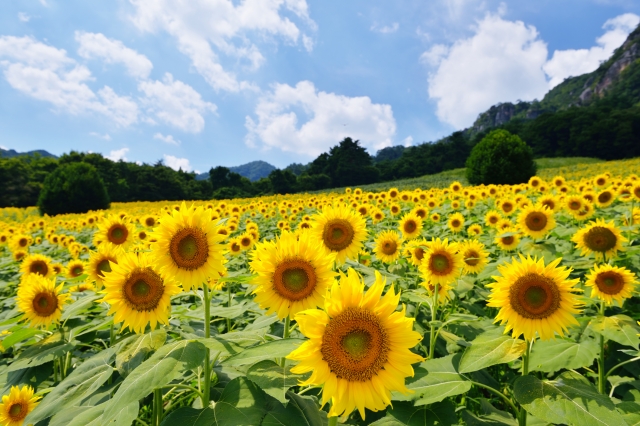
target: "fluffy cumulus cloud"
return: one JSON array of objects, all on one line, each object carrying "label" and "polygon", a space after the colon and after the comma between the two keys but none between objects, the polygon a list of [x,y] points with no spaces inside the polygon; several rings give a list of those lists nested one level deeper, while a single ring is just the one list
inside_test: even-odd
[{"label": "fluffy cumulus cloud", "polygon": [[565,78],[590,72],[596,69],[602,61],[606,61],[612,54],[614,50],[622,45],[626,39],[629,33],[633,31],[640,21],[640,17],[632,13],[627,13],[606,21],[602,28],[606,30],[604,34],[596,40],[597,45],[587,49],[572,49],[560,51],[555,51],[552,57],[543,67],[546,74],[550,77],[549,86],[550,89],[562,82]]},{"label": "fluffy cumulus cloud", "polygon": [[150,60],[145,56],[125,46],[121,41],[110,39],[100,33],[91,33],[76,31],[75,38],[79,44],[78,53],[81,57],[88,59],[99,59],[107,63],[120,64],[124,65],[131,76],[138,78],[147,78],[152,70],[153,66]]},{"label": "fluffy cumulus cloud", "polygon": [[181,143],[181,141],[177,140],[171,135],[164,135],[160,133],[156,133],[153,137],[155,139],[160,140],[168,144],[173,145],[179,146]]},{"label": "fluffy cumulus cloud", "polygon": [[174,80],[171,74],[166,73],[162,81],[143,81],[139,83],[138,88],[143,94],[141,101],[148,113],[165,123],[187,132],[198,133],[203,130],[205,123],[203,115],[208,112],[216,113],[216,106],[211,103],[204,101],[198,92],[190,86],[180,81]]},{"label": "fluffy cumulus cloud", "polygon": [[436,113],[440,121],[459,129],[472,125],[479,113],[500,102],[523,100],[541,99],[549,89],[560,83],[566,77],[590,72],[596,69],[600,62],[608,58],[640,21],[639,16],[628,13],[609,20],[604,25],[605,33],[596,40],[597,45],[589,49],[555,51],[549,60],[546,42],[540,39],[537,29],[520,21],[509,21],[502,18],[504,10],[500,9],[497,14],[488,14],[474,26],[474,33],[471,37],[459,40],[450,46],[435,44],[421,55],[420,61],[429,68],[428,91],[430,98],[436,102]]},{"label": "fluffy cumulus cloud", "polygon": [[170,155],[164,154],[164,163],[169,167],[177,171],[177,170],[181,169],[184,171],[191,171],[191,167],[188,159],[184,158],[180,158]]},{"label": "fluffy cumulus cloud", "polygon": [[392,145],[392,140],[396,130],[396,124],[390,105],[373,103],[369,97],[349,97],[316,90],[313,83],[308,81],[301,81],[294,87],[284,84],[274,84],[273,91],[260,99],[255,111],[256,119],[247,116],[245,125],[248,131],[245,141],[251,147],[261,146],[266,149],[274,148],[314,157],[326,151],[347,136],[360,141],[361,145],[373,150]]},{"label": "fluffy cumulus cloud", "polygon": [[91,112],[103,115],[120,126],[128,126],[138,121],[138,108],[136,102],[129,97],[117,95],[108,85],[95,92],[86,84],[93,79],[90,71],[68,56],[65,50],[42,43],[31,37],[0,36],[0,66],[7,81],[13,88],[33,98],[50,103],[58,110],[75,115]]},{"label": "fluffy cumulus cloud", "polygon": [[307,0],[246,0],[234,3],[230,0],[130,0],[134,10],[130,19],[140,30],[150,32],[165,31],[176,39],[178,48],[181,52],[189,57],[194,67],[215,90],[238,91],[244,89],[258,90],[253,84],[245,81],[239,81],[235,74],[225,69],[221,63],[220,54],[231,58],[230,64],[240,61],[251,70],[258,69],[266,60],[254,42],[249,38],[270,36],[283,38],[287,44],[295,44],[301,41],[307,50],[312,49],[312,40],[302,33],[298,26],[287,17],[281,15],[281,11],[294,15],[309,28],[315,29],[315,23],[309,18]]},{"label": "fluffy cumulus cloud", "polygon": [[113,161],[118,161],[120,160],[127,161],[126,155],[129,150],[130,149],[125,147],[118,150],[114,150],[110,151],[109,155],[104,156]]}]

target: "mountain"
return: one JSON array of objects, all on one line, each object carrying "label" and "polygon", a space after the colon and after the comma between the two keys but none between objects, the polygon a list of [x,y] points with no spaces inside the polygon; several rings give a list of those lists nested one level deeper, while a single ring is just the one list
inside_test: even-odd
[{"label": "mountain", "polygon": [[[231,171],[237,173],[253,182],[268,176],[276,167],[264,161],[258,160],[241,165],[227,168]],[[209,179],[209,173],[205,172],[197,175],[195,180],[204,180]]]},{"label": "mountain", "polygon": [[58,157],[44,150],[35,150],[22,153],[16,151],[12,149],[7,150],[0,148],[0,157],[9,158],[24,155],[35,155],[37,154],[43,157],[59,158]]},{"label": "mountain", "polygon": [[535,100],[531,102],[519,102],[515,104],[510,102],[500,103],[491,107],[486,111],[480,114],[472,126],[464,130],[465,135],[471,137],[488,129],[502,125],[513,119],[532,120],[546,112],[556,112],[566,110],[573,106],[577,107],[586,106],[599,99],[616,97],[626,97],[631,103],[636,105],[640,104],[640,24],[627,38],[625,42],[618,48],[608,60],[604,62],[593,72],[574,77],[569,77],[549,91],[541,101]]}]

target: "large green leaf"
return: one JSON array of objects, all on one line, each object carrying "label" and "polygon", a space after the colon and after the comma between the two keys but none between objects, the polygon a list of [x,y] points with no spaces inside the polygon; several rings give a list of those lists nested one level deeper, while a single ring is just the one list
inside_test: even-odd
[{"label": "large green leaf", "polygon": [[575,369],[590,366],[598,355],[600,351],[599,343],[592,339],[587,338],[578,343],[569,340],[559,339],[543,341],[538,341],[534,343],[529,362],[529,371],[554,372],[563,369]]},{"label": "large green leaf", "polygon": [[289,388],[298,384],[298,382],[307,376],[291,373],[291,366],[287,365],[283,367],[271,360],[263,360],[251,366],[247,371],[246,377],[254,382],[264,391],[285,405],[288,401],[285,397]]},{"label": "large green leaf", "polygon": [[115,348],[110,348],[100,352],[91,358],[85,361],[77,368],[63,381],[55,387],[44,398],[28,416],[25,420],[26,424],[35,423],[52,416],[58,411],[79,405],[82,401],[90,396],[111,377],[114,370],[111,364],[115,357]]},{"label": "large green leaf", "polygon": [[531,414],[543,420],[556,424],[560,423],[584,426],[626,426],[626,422],[616,410],[612,400],[607,396],[599,393],[595,387],[579,374],[568,371],[561,374],[555,381],[542,381],[531,375],[520,377],[514,383],[514,395],[517,401]]},{"label": "large green leaf", "polygon": [[640,342],[640,337],[637,335],[640,333],[640,329],[635,320],[625,315],[614,315],[616,316],[604,317],[598,317],[590,322],[589,327],[594,331],[604,336],[606,339],[614,341],[625,346],[630,346],[638,349]]},{"label": "large green leaf", "polygon": [[240,303],[242,304],[233,305],[229,307],[225,307],[219,306],[212,307],[210,313],[212,317],[218,317],[232,319],[242,316],[251,306],[246,303]]},{"label": "large green leaf", "polygon": [[116,367],[121,375],[125,377],[138,366],[153,352],[159,349],[165,343],[167,335],[166,331],[161,328],[128,340],[121,345],[116,356]]},{"label": "large green leaf", "polygon": [[34,344],[22,352],[9,366],[7,370],[8,372],[33,367],[52,361],[56,358],[75,348],[75,344],[54,339],[59,339],[60,335],[54,336],[50,339],[46,339]]},{"label": "large green leaf", "polygon": [[504,334],[498,328],[498,331],[489,331],[482,334],[472,341],[470,347],[466,348],[462,356],[458,369],[459,373],[467,373],[480,370],[493,365],[510,362],[520,357],[526,348],[526,342],[519,339],[514,339]]},{"label": "large green leaf", "polygon": [[626,423],[631,426],[640,426],[640,402],[632,401],[624,401],[616,405],[616,407],[621,414]]},{"label": "large green leaf", "polygon": [[415,405],[426,405],[441,401],[449,396],[461,394],[467,392],[471,387],[471,383],[465,379],[458,373],[457,368],[461,355],[457,354],[425,361],[415,368],[415,374],[413,378],[408,378],[406,384],[407,388],[415,392],[407,395],[393,392],[393,400],[415,400]]},{"label": "large green leaf", "polygon": [[70,305],[63,308],[62,313],[61,320],[65,321],[70,318],[76,317],[78,313],[81,312],[88,307],[93,306],[97,300],[104,297],[101,295],[94,295],[92,296],[85,296],[80,298]]},{"label": "large green leaf", "polygon": [[455,405],[449,401],[443,401],[427,406],[415,406],[409,402],[394,402],[392,407],[387,408],[386,416],[372,423],[371,426],[447,426],[457,424],[457,417],[455,411]]},{"label": "large green leaf", "polygon": [[246,349],[239,353],[228,358],[221,363],[231,366],[235,366],[253,364],[259,361],[281,357],[285,357],[299,346],[306,340],[303,339],[283,339],[273,341]]},{"label": "large green leaf", "polygon": [[[495,408],[486,398],[479,398],[481,405],[481,409],[484,414],[480,415],[469,410],[463,410],[461,414],[465,424],[468,426],[517,426],[518,423],[512,414]],[[528,420],[527,424],[532,424],[531,419]]]},{"label": "large green leaf", "polygon": [[262,421],[261,426],[289,426],[291,425],[322,426],[327,424],[327,412],[320,410],[317,398],[310,396],[301,396],[288,391],[287,395],[290,399],[289,403],[285,407],[279,404],[275,404]]},{"label": "large green leaf", "polygon": [[[193,341],[177,341],[164,346],[127,376],[105,409],[102,419],[103,424],[107,424],[111,421],[115,420],[131,401],[136,401],[151,393],[154,389],[168,384],[180,376],[183,371],[194,369],[202,364],[205,354],[205,347],[201,343]],[[133,422],[135,415],[128,421]]]},{"label": "large green leaf", "polygon": [[25,327],[14,331],[1,341],[2,346],[5,351],[17,343],[21,342],[34,336],[38,334],[42,334],[44,331],[34,328]]}]

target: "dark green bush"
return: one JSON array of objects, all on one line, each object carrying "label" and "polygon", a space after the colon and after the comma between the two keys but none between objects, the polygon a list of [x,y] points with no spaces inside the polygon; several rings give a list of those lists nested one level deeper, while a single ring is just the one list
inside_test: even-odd
[{"label": "dark green bush", "polygon": [[83,213],[93,210],[108,209],[110,205],[109,195],[97,170],[93,165],[82,162],[60,164],[45,180],[38,201],[38,206],[41,214],[53,215],[71,213]]},{"label": "dark green bush", "polygon": [[504,130],[500,129],[492,131],[479,142],[472,150],[466,162],[466,175],[470,184],[517,184],[527,182],[536,172],[536,165],[533,159],[532,149],[516,135]]}]

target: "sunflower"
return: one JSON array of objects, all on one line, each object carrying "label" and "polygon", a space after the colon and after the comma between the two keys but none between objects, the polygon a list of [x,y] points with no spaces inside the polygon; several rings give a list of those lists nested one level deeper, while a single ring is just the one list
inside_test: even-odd
[{"label": "sunflower", "polygon": [[636,278],[634,273],[623,267],[617,267],[607,264],[595,265],[593,269],[586,277],[587,278],[586,285],[592,288],[592,296],[604,301],[609,305],[615,300],[622,304],[624,299],[632,297],[637,283]]},{"label": "sunflower", "polygon": [[576,195],[572,195],[565,198],[564,203],[565,209],[574,217],[583,207],[585,200],[580,196]]},{"label": "sunflower", "polygon": [[433,222],[439,222],[441,218],[440,214],[436,213],[433,213],[430,217]]},{"label": "sunflower", "polygon": [[419,268],[425,281],[434,284],[446,285],[454,281],[458,276],[463,265],[462,255],[458,251],[458,247],[456,243],[449,243],[446,237],[443,241],[438,238],[431,241],[425,253]]},{"label": "sunflower", "polygon": [[544,195],[546,196],[539,197],[536,204],[539,206],[543,206],[548,208],[551,211],[555,213],[556,212],[560,209],[560,204],[555,196],[551,195]]},{"label": "sunflower", "polygon": [[183,202],[179,210],[172,210],[170,215],[164,216],[159,226],[155,228],[151,236],[157,241],[151,244],[151,256],[155,264],[159,266],[161,274],[166,277],[175,278],[188,291],[206,282],[208,278],[222,276],[226,271],[223,263],[227,261],[223,255],[224,247],[220,242],[224,240],[224,236],[218,233],[219,227],[211,218],[212,210],[202,207],[189,207]]},{"label": "sunflower", "polygon": [[29,384],[21,387],[15,386],[11,387],[9,395],[3,395],[0,407],[0,423],[4,426],[22,426],[25,418],[39,403],[41,396],[34,396],[34,390]]},{"label": "sunflower", "polygon": [[111,267],[110,263],[117,263],[117,250],[104,246],[99,246],[97,252],[92,252],[88,263],[87,270],[88,278],[97,284],[102,288],[103,282],[104,274],[111,271]]},{"label": "sunflower", "polygon": [[76,286],[73,286],[69,288],[69,292],[84,292],[89,290],[92,291],[96,291],[95,286],[91,283],[82,283]]},{"label": "sunflower", "polygon": [[180,287],[172,277],[162,277],[153,258],[146,253],[124,253],[118,257],[118,263],[111,263],[111,271],[104,274],[104,288],[101,292],[105,297],[99,301],[108,303],[110,307],[108,315],[114,314],[114,323],[123,322],[123,327],[142,335],[148,322],[153,330],[159,322],[167,325],[170,311],[170,297],[181,292]]},{"label": "sunflower", "polygon": [[503,214],[508,215],[512,215],[515,211],[515,203],[509,200],[505,200],[500,202],[497,206],[499,207]]},{"label": "sunflower", "polygon": [[30,245],[32,244],[33,240],[30,235],[22,234],[17,234],[12,237],[9,243],[10,249],[15,252],[19,250],[27,251]]},{"label": "sunflower", "polygon": [[497,236],[494,240],[495,244],[499,246],[501,250],[511,251],[516,249],[520,242],[520,237],[514,229],[508,228],[504,230],[502,234]]},{"label": "sunflower", "polygon": [[46,278],[38,274],[30,274],[23,277],[18,288],[16,301],[19,311],[25,313],[25,319],[29,319],[31,327],[44,326],[48,326],[54,322],[58,322],[61,316],[62,306],[71,297],[67,294],[60,294],[63,285],[55,286],[55,278],[52,279]]},{"label": "sunflower", "polygon": [[625,251],[621,244],[627,240],[614,225],[613,221],[607,223],[602,219],[598,219],[594,222],[590,222],[585,228],[579,229],[571,239],[576,244],[576,248],[581,249],[581,255],[587,255],[593,252],[598,260],[603,259],[604,255],[609,258],[617,255],[617,250]]},{"label": "sunflower", "polygon": [[551,229],[555,228],[556,224],[553,214],[547,207],[531,206],[521,211],[517,220],[521,230],[527,235],[535,239],[543,238]]},{"label": "sunflower", "polygon": [[467,234],[471,237],[479,236],[483,233],[483,229],[481,225],[476,223],[471,225],[467,228]]},{"label": "sunflower", "polygon": [[421,218],[416,214],[413,211],[404,215],[400,221],[398,227],[402,234],[404,239],[411,239],[415,238],[419,236],[422,230],[423,226],[423,222]]},{"label": "sunflower", "polygon": [[485,267],[487,265],[488,253],[485,249],[485,245],[476,240],[468,240],[458,244],[459,252],[462,256],[463,262],[463,271],[467,274],[476,274],[482,271]]},{"label": "sunflower", "polygon": [[461,231],[463,229],[465,220],[463,215],[462,214],[457,212],[453,214],[449,217],[447,225],[451,230],[452,232],[457,233]]},{"label": "sunflower", "polygon": [[85,274],[85,270],[86,266],[84,262],[80,260],[71,260],[67,265],[66,269],[68,278],[76,278],[84,274]]},{"label": "sunflower", "polygon": [[542,340],[553,339],[556,332],[562,336],[569,326],[579,324],[573,315],[580,313],[578,297],[574,292],[579,291],[574,287],[580,279],[568,279],[571,269],[558,266],[562,258],[556,259],[545,266],[543,259],[520,256],[520,261],[512,257],[512,263],[498,265],[498,270],[501,276],[494,276],[495,283],[487,285],[492,290],[486,306],[500,308],[496,318],[495,322],[506,323],[505,333],[511,330],[514,338],[524,334],[525,340],[529,341],[535,339],[536,331]]},{"label": "sunflower", "polygon": [[371,254],[368,252],[364,250],[360,250],[358,254],[358,262],[363,265],[366,266],[370,266],[371,264]]},{"label": "sunflower", "polygon": [[616,197],[616,192],[609,189],[604,189],[597,194],[594,201],[598,207],[603,208],[607,207],[615,201]]},{"label": "sunflower", "polygon": [[135,229],[128,219],[119,217],[118,215],[112,215],[105,218],[99,223],[98,230],[95,232],[93,240],[95,246],[105,245],[110,249],[119,249],[125,252],[134,241]]},{"label": "sunflower", "polygon": [[377,258],[383,262],[389,264],[395,262],[398,258],[400,254],[402,242],[400,236],[397,232],[388,230],[380,233],[376,238],[374,242],[375,244],[374,252]]},{"label": "sunflower", "polygon": [[389,210],[390,214],[394,216],[398,215],[401,211],[401,209],[400,205],[396,203],[392,203],[391,205],[390,203]]},{"label": "sunflower", "polygon": [[374,224],[376,224],[383,220],[385,217],[385,215],[383,211],[377,208],[371,212],[371,217],[373,225]]},{"label": "sunflower", "polygon": [[405,394],[411,392],[405,387],[404,378],[415,374],[411,365],[424,359],[409,350],[423,339],[420,334],[412,330],[413,319],[405,317],[405,308],[396,312],[400,296],[392,287],[382,296],[386,282],[376,270],[375,281],[365,293],[363,280],[352,268],[345,274],[341,274],[340,283],[334,282],[327,295],[324,310],[312,309],[300,312],[296,317],[301,333],[310,338],[286,357],[300,362],[291,371],[297,374],[311,372],[311,376],[300,385],[323,385],[322,406],[331,401],[329,416],[348,416],[356,407],[364,421],[366,409],[381,411],[391,404],[391,391],[398,391]]},{"label": "sunflower", "polygon": [[336,253],[336,263],[339,265],[345,264],[346,258],[357,259],[357,255],[367,235],[365,219],[355,211],[344,205],[332,206],[330,205],[323,208],[320,213],[313,216],[313,227],[310,232],[313,239],[321,243],[321,246],[327,254]]},{"label": "sunflower", "polygon": [[422,260],[427,249],[429,243],[423,238],[417,240],[411,240],[405,245],[404,252],[404,256],[408,258],[410,263],[417,267],[419,267]]},{"label": "sunflower", "polygon": [[292,232],[285,231],[274,241],[259,242],[251,253],[250,267],[258,276],[251,282],[258,287],[253,292],[256,296],[255,301],[263,308],[267,309],[269,313],[276,312],[281,319],[287,316],[293,316],[300,311],[323,306],[324,302],[323,298],[334,277],[334,273],[332,269],[336,254],[330,253],[326,254],[321,251],[317,250],[317,244],[308,233],[301,234],[299,240]]},{"label": "sunflower", "polygon": [[140,224],[141,224],[146,227],[151,228],[152,228],[157,225],[158,220],[156,216],[154,215],[146,215],[140,218]]},{"label": "sunflower", "polygon": [[52,261],[49,257],[39,254],[33,254],[26,256],[20,267],[21,272],[25,275],[34,274],[38,274],[48,278],[52,277],[54,275],[54,271],[52,265]]},{"label": "sunflower", "polygon": [[492,227],[496,227],[501,218],[501,216],[499,212],[495,210],[489,210],[485,215],[485,224],[488,226]]},{"label": "sunflower", "polygon": [[601,174],[594,177],[593,180],[594,185],[601,188],[606,186],[609,180],[609,176],[605,174]]}]

